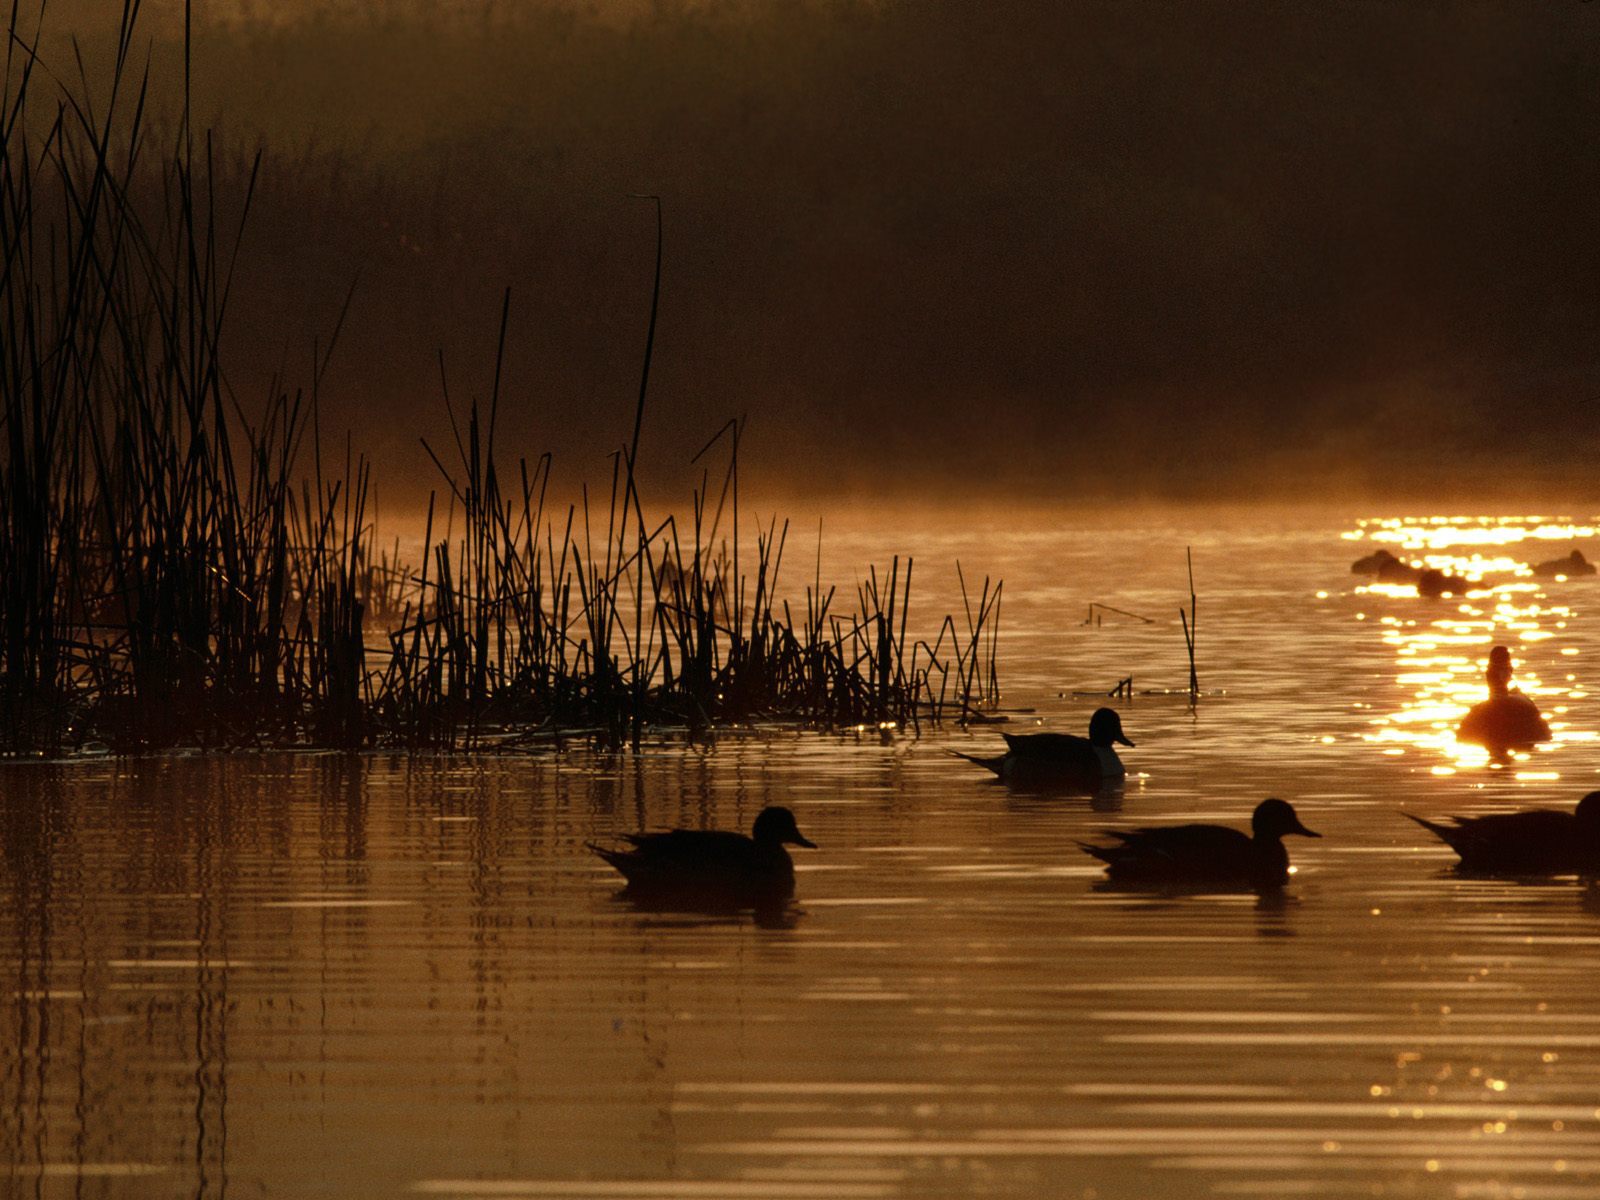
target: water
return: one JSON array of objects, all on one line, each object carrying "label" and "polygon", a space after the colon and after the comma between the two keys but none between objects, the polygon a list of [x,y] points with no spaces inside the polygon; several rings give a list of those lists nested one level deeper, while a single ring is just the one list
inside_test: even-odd
[{"label": "water", "polygon": [[[805,1200],[815,1197],[1600,1196],[1600,898],[1572,878],[1539,883],[1457,879],[1450,852],[1401,817],[1573,802],[1600,777],[1588,667],[1600,636],[1600,583],[1535,583],[1510,572],[1591,541],[1593,530],[1539,521],[1360,527],[1353,518],[1273,514],[1005,534],[981,526],[895,535],[918,550],[916,602],[925,618],[952,597],[951,560],[1006,577],[1002,672],[1015,728],[1080,728],[1098,701],[1075,690],[1182,688],[1188,669],[1176,609],[1188,597],[1182,550],[1194,546],[1203,703],[1145,693],[1122,703],[1134,776],[1120,799],[1012,795],[946,750],[991,751],[994,729],[820,735],[768,730],[640,753],[453,760],[278,755],[13,765],[0,770],[0,1161],[0,1195],[93,1197],[604,1197]],[[582,843],[647,825],[744,826],[767,803],[788,803],[819,850],[798,852],[800,900],[779,920],[640,912],[615,898],[617,880]],[[1108,892],[1073,840],[1136,823],[1209,818],[1238,824],[1268,794],[1289,798],[1322,841],[1290,840],[1297,873],[1282,897]],[[1449,738],[1495,640],[1513,646],[1520,682],[1550,715],[1558,741],[1501,766]],[[1347,569],[1377,538],[1490,572],[1496,591],[1434,602],[1365,585]],[[890,539],[840,533],[825,542],[833,562],[881,561]],[[1091,600],[1155,618],[1081,625]]]}]

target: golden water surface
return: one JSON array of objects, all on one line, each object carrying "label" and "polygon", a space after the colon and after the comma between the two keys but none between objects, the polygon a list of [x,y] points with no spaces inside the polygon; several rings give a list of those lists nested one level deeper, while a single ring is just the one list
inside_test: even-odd
[{"label": "golden water surface", "polygon": [[[1589,516],[1379,519],[1164,517],[1116,529],[1099,518],[1011,534],[981,524],[897,535],[916,549],[921,616],[957,603],[952,562],[1006,577],[1001,666],[1011,729],[1081,729],[1102,693],[1131,674],[1137,696],[1117,703],[1133,741],[1125,792],[1091,799],[1008,792],[947,751],[994,752],[995,728],[807,733],[771,728],[723,736],[716,745],[468,759],[278,755],[10,764],[0,774],[0,1194],[20,1196],[710,1198],[1381,1196],[1570,1198],[1600,1196],[1600,900],[1580,882],[1458,879],[1451,852],[1403,817],[1571,803],[1600,782],[1600,709],[1590,697],[1600,583],[1534,578],[1530,565],[1595,543]],[[583,843],[645,826],[745,827],[766,803],[790,804],[818,850],[797,852],[800,899],[779,919],[641,912],[616,898],[618,880]],[[1321,840],[1290,839],[1296,874],[1281,897],[1110,892],[1074,841],[1142,823],[1202,819],[1241,825],[1265,795],[1288,798]],[[1545,710],[1555,740],[1503,763],[1453,740],[1494,643],[1512,649],[1518,685]],[[1377,547],[1469,578],[1467,594],[1434,600],[1350,574],[1350,562]],[[1184,547],[1195,552],[1201,702],[1191,712],[1178,606],[1188,602]],[[846,532],[824,544],[838,577],[895,546]],[[1083,623],[1091,601],[1150,618]]]}]

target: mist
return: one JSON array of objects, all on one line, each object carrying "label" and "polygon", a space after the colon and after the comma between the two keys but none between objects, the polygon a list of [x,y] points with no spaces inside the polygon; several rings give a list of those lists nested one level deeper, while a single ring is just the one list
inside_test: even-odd
[{"label": "mist", "polygon": [[[699,476],[690,456],[730,418],[749,418],[741,453],[754,476],[798,496],[988,497],[1519,496],[1550,488],[1587,496],[1597,378],[1600,13],[1594,4],[1146,3],[1016,1],[711,3],[600,6],[400,5],[372,15],[346,8],[196,9],[191,66],[195,124],[211,128],[222,211],[238,207],[257,150],[263,162],[239,256],[226,332],[230,383],[245,405],[274,385],[304,387],[339,329],[318,398],[323,433],[367,451],[388,495],[414,499],[439,482],[418,440],[449,444],[444,388],[457,406],[491,388],[503,292],[511,290],[498,444],[513,454],[555,453],[558,479],[600,479],[633,426],[655,251],[654,209],[634,193],[662,197],[665,265],[642,455],[646,477],[668,488]],[[62,57],[75,34],[93,70],[116,34],[111,6],[81,3],[47,11],[45,51]],[[180,8],[147,13],[156,110],[175,115],[183,87]]]}]

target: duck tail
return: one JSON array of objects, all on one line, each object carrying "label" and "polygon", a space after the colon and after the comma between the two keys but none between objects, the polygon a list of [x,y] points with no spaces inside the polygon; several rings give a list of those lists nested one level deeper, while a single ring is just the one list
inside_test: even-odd
[{"label": "duck tail", "polygon": [[957,757],[981,766],[997,775],[1001,774],[1003,769],[1002,765],[1006,756],[1000,755],[989,757],[978,756],[951,749],[949,753]]},{"label": "duck tail", "polygon": [[602,846],[593,842],[584,842],[585,848],[601,858],[612,867],[627,877],[628,873],[626,867],[630,852],[618,850]]},{"label": "duck tail", "polygon": [[1447,826],[1422,818],[1411,813],[1402,811],[1400,815],[1404,816],[1418,824],[1447,844],[1452,844],[1451,835],[1456,831]]},{"label": "duck tail", "polygon": [[1086,853],[1106,864],[1111,865],[1116,861],[1115,848],[1102,847],[1080,841],[1074,843]]}]

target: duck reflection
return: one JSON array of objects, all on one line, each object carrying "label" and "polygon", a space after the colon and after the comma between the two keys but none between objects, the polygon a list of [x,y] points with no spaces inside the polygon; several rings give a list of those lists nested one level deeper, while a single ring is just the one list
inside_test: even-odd
[{"label": "duck reflection", "polygon": [[722,925],[739,926],[749,923],[766,930],[791,930],[797,928],[804,912],[792,899],[766,901],[744,904],[691,894],[640,894],[624,888],[613,896],[615,902],[638,914],[660,919],[648,923],[653,926],[676,928],[702,928]]},{"label": "duck reflection", "polygon": [[1089,788],[1065,784],[1023,780],[1012,782],[996,780],[993,785],[1005,788],[1009,805],[1021,811],[1036,810],[1044,807],[1059,808],[1065,800],[1085,800],[1092,811],[1103,813],[1122,812],[1126,791],[1125,779],[1120,778],[1095,788]]},{"label": "duck reflection", "polygon": [[1299,898],[1291,896],[1283,887],[1259,888],[1254,909],[1257,918],[1256,929],[1258,936],[1265,938],[1286,938],[1294,936],[1294,931],[1289,922],[1289,914],[1299,903]]}]

